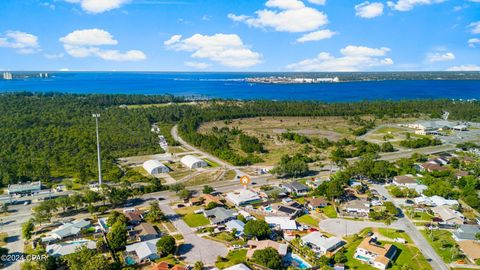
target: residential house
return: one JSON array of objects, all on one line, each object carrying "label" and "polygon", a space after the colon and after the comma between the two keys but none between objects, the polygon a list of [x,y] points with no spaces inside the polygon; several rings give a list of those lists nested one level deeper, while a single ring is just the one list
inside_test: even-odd
[{"label": "residential house", "polygon": [[449,224],[454,224],[459,225],[464,223],[465,219],[465,217],[459,212],[450,208],[448,205],[443,205],[439,206],[436,206],[432,208],[431,208],[434,213],[443,220],[444,223]]},{"label": "residential house", "polygon": [[355,250],[354,258],[369,264],[378,269],[384,270],[386,269],[397,252],[396,247],[391,244],[386,244],[382,246],[377,243],[375,238],[371,237],[366,237]]},{"label": "residential house", "polygon": [[460,248],[463,252],[469,258],[474,265],[479,258],[480,260],[480,244],[478,241],[474,240],[466,240],[458,242],[458,244]]},{"label": "residential house", "polygon": [[366,216],[369,214],[370,210],[370,202],[369,202],[365,200],[353,200],[346,203],[345,204],[345,211],[348,213],[357,215]]},{"label": "residential house", "polygon": [[309,187],[303,184],[296,181],[294,181],[292,182],[279,185],[283,188],[283,189],[289,193],[295,193],[298,195],[304,195],[309,191]]},{"label": "residential house", "polygon": [[393,184],[397,186],[407,186],[407,184],[416,184],[416,180],[408,176],[395,176],[392,181],[392,185]]},{"label": "residential house", "polygon": [[150,269],[151,270],[187,270],[187,268],[179,265],[175,265],[172,267],[170,267],[170,264],[164,261],[165,262],[160,262],[153,265]]},{"label": "residential house", "polygon": [[249,189],[245,188],[243,189],[239,189],[232,192],[227,193],[226,195],[226,199],[237,206],[242,206],[261,201],[261,200],[257,193]]},{"label": "residential house", "polygon": [[228,221],[225,225],[228,231],[232,232],[232,231],[236,230],[236,236],[240,236],[243,235],[243,234],[245,223],[239,220],[235,219]]},{"label": "residential house", "polygon": [[297,224],[295,220],[288,217],[272,216],[266,216],[265,218],[265,222],[269,224],[271,227],[275,229],[280,230],[287,232],[291,232],[297,230]]},{"label": "residential house", "polygon": [[296,181],[292,182],[279,185],[287,192],[290,193],[295,193],[298,195],[304,195],[308,192],[309,188],[309,187],[299,182]]},{"label": "residential house", "polygon": [[330,179],[326,178],[312,178],[306,181],[306,185],[311,188],[314,189],[321,185],[322,183],[330,181]]},{"label": "residential house", "polygon": [[269,247],[273,248],[277,250],[280,256],[284,256],[287,254],[288,248],[288,244],[284,244],[280,243],[270,240],[264,240],[258,241],[254,240],[250,240],[246,243],[249,247],[249,248],[247,252],[247,258],[251,258],[256,250],[261,250],[266,248]]},{"label": "residential house", "polygon": [[125,217],[126,215],[127,220],[130,225],[135,226],[139,224],[143,221],[143,215],[142,217],[143,212],[138,210],[133,210],[135,211],[128,211],[124,212]]},{"label": "residential house", "polygon": [[126,250],[127,256],[131,257],[132,258],[138,263],[148,261],[152,261],[156,259],[161,258],[160,257],[157,252],[156,242],[157,243],[159,239],[158,237],[157,239],[153,239],[145,241],[139,242],[129,245],[126,246]]},{"label": "residential house", "polygon": [[74,253],[80,248],[84,246],[88,249],[96,249],[96,242],[90,240],[84,239],[78,239],[78,240],[61,243],[47,245],[45,250],[46,250],[47,255],[55,257],[63,256],[68,255]]},{"label": "residential house", "polygon": [[236,219],[237,213],[236,211],[228,209],[226,209],[222,207],[217,207],[212,209],[204,211],[204,215],[208,218],[209,218],[212,224],[224,224],[229,221],[235,219]]},{"label": "residential house", "polygon": [[318,231],[314,231],[302,237],[301,240],[302,245],[307,246],[320,256],[325,255],[328,253],[332,254],[340,247],[346,244],[343,240],[337,237],[327,237]]},{"label": "residential house", "polygon": [[310,209],[314,210],[320,208],[326,207],[329,203],[325,198],[321,197],[317,198],[313,198],[313,199],[309,201],[308,206]]},{"label": "residential house", "polygon": [[294,218],[300,215],[304,212],[303,207],[298,203],[294,201],[290,203],[285,205],[282,205],[284,204],[274,206],[274,213],[279,216],[284,216],[292,218]]},{"label": "residential house", "polygon": [[445,198],[435,195],[430,197],[424,196],[414,198],[414,202],[418,205],[433,206],[431,207],[438,206],[445,206],[443,205],[450,206],[454,206],[458,205],[458,200],[446,199]]},{"label": "residential house", "polygon": [[453,237],[458,243],[458,241],[471,240],[477,240],[476,237],[475,237],[477,233],[480,233],[480,226],[476,225],[465,224],[461,224],[456,230],[452,232]]},{"label": "residential house", "polygon": [[41,239],[43,243],[49,243],[61,240],[79,235],[82,229],[85,229],[91,226],[91,222],[84,219],[80,219],[69,223],[66,223],[62,225],[56,229],[52,230],[47,236]]},{"label": "residential house", "polygon": [[446,167],[444,167],[435,163],[431,163],[427,162],[420,165],[421,170],[424,171],[432,172],[439,171],[443,171],[450,170]]},{"label": "residential house", "polygon": [[152,224],[144,222],[145,223],[141,223],[134,228],[137,237],[139,241],[144,241],[154,239],[159,237],[160,235],[156,230]]},{"label": "residential house", "polygon": [[261,197],[271,198],[275,197],[276,198],[282,198],[287,196],[286,191],[283,189],[277,186],[270,186],[269,188],[260,190],[259,193]]}]

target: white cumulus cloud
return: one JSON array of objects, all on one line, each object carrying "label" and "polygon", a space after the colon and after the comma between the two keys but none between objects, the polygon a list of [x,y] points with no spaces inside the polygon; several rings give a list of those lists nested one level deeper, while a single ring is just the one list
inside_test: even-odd
[{"label": "white cumulus cloud", "polygon": [[64,0],[67,2],[71,3],[80,4],[81,8],[86,12],[95,14],[100,13],[119,8],[123,5],[131,1],[129,0]]},{"label": "white cumulus cloud", "polygon": [[468,40],[468,45],[473,48],[474,47],[477,45],[480,45],[480,38],[472,38]]},{"label": "white cumulus cloud", "polygon": [[163,43],[169,49],[177,51],[182,51],[191,52],[191,58],[206,59],[224,66],[236,68],[244,68],[253,66],[261,63],[262,55],[247,48],[239,36],[235,34],[227,34],[220,33],[210,36],[208,35],[196,34],[188,38],[183,38],[179,35],[175,35]]},{"label": "white cumulus cloud", "polygon": [[125,52],[121,52],[118,50],[101,48],[104,46],[109,45],[117,45],[118,43],[109,32],[101,29],[85,29],[74,31],[59,39],[63,44],[65,50],[70,56],[80,58],[95,56],[108,61],[138,61],[146,59],[146,55],[142,51],[136,50],[130,50]]},{"label": "white cumulus cloud", "polygon": [[38,41],[38,37],[32,34],[20,31],[7,31],[3,34],[0,34],[0,47],[3,47],[15,49],[17,53],[22,54],[31,54],[40,51],[40,47]]},{"label": "white cumulus cloud", "polygon": [[307,1],[313,4],[321,5],[325,5],[326,4],[326,0],[309,0]]},{"label": "white cumulus cloud", "polygon": [[455,55],[453,53],[449,52],[443,53],[438,52],[434,53],[429,53],[427,56],[427,61],[432,63],[436,62],[451,61],[455,59]]},{"label": "white cumulus cloud", "polygon": [[202,62],[197,62],[187,61],[189,62],[185,62],[185,65],[189,67],[192,67],[196,69],[205,69],[211,66],[210,65],[210,64]]},{"label": "white cumulus cloud", "polygon": [[480,71],[480,66],[475,65],[471,64],[473,65],[466,65],[454,66],[447,69],[447,71]]},{"label": "white cumulus cloud", "polygon": [[327,15],[316,9],[305,6],[304,2],[297,0],[268,0],[265,5],[268,9],[257,10],[254,16],[229,14],[228,17],[234,21],[239,22],[243,22],[252,27],[266,29],[270,28],[282,32],[307,32],[316,30],[320,27],[326,25],[328,22]]},{"label": "white cumulus cloud", "polygon": [[472,34],[480,34],[480,21],[476,21],[478,22],[473,22],[467,27],[469,27]]},{"label": "white cumulus cloud", "polygon": [[384,7],[383,3],[377,2],[369,3],[371,2],[367,1],[362,3],[355,6],[356,16],[369,19],[372,18],[382,15]]},{"label": "white cumulus cloud", "polygon": [[302,43],[312,41],[316,41],[320,40],[329,39],[335,35],[337,33],[327,29],[323,30],[321,30],[309,33],[308,33],[297,39],[298,44],[299,43]]},{"label": "white cumulus cloud", "polygon": [[428,5],[445,2],[447,0],[398,0],[396,1],[389,1],[387,2],[388,6],[395,10],[400,11],[407,11],[412,10],[415,6],[422,5]]},{"label": "white cumulus cloud", "polygon": [[312,59],[306,59],[296,63],[288,65],[287,68],[291,70],[307,72],[308,71],[357,71],[370,70],[379,67],[392,65],[394,61],[390,58],[384,56],[391,50],[385,47],[377,48],[350,45],[340,50],[342,56],[336,57],[326,52],[322,52]]}]

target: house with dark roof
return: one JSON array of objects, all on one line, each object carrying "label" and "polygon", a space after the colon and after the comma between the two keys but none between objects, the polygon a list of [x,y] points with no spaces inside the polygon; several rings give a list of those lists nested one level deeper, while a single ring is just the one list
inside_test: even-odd
[{"label": "house with dark roof", "polygon": [[134,226],[139,224],[143,221],[142,212],[138,210],[133,210],[135,211],[128,211],[124,212],[124,216],[125,215],[127,219],[129,224]]},{"label": "house with dark roof", "polygon": [[303,195],[305,194],[309,191],[309,187],[299,182],[296,181],[292,182],[279,185],[283,188],[283,189],[289,193],[295,193],[299,195]]},{"label": "house with dark roof", "polygon": [[475,237],[477,233],[480,233],[480,227],[479,225],[461,224],[456,230],[452,232],[452,234],[453,238],[457,241],[472,240],[476,240],[476,237]]},{"label": "house with dark roof", "polygon": [[407,176],[395,176],[392,181],[392,185],[393,184],[397,186],[406,186],[410,184],[416,184],[416,180],[411,177]]},{"label": "house with dark roof", "polygon": [[237,213],[236,211],[230,209],[226,209],[222,207],[217,207],[210,210],[208,210],[204,211],[204,213],[205,217],[209,218],[212,224],[224,224],[229,221],[235,219],[236,219]]}]

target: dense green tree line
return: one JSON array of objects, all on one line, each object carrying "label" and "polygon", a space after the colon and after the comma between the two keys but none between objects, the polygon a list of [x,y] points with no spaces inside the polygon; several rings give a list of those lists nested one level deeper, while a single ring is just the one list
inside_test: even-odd
[{"label": "dense green tree line", "polygon": [[[164,123],[179,123],[179,132],[187,141],[234,164],[244,165],[253,163],[257,157],[240,155],[233,150],[227,136],[220,134],[198,134],[197,129],[201,123],[216,120],[225,120],[248,117],[275,116],[339,116],[350,117],[366,115],[373,115],[377,120],[386,117],[400,117],[441,114],[444,110],[449,111],[451,119],[480,120],[480,103],[443,100],[387,101],[346,103],[253,101],[242,102],[234,101],[209,101],[199,106],[175,104],[184,100],[171,96],[117,95],[91,95],[14,93],[0,95],[0,183],[4,185],[21,181],[44,180],[55,178],[71,177],[85,181],[96,178],[96,169],[95,126],[91,113],[101,113],[100,126],[104,175],[105,180],[119,180],[123,174],[114,159],[123,156],[161,152],[156,134],[150,132],[150,125],[155,122]],[[168,106],[151,106],[128,108],[119,105],[163,103],[175,102]],[[318,140],[319,145],[326,142]]]}]

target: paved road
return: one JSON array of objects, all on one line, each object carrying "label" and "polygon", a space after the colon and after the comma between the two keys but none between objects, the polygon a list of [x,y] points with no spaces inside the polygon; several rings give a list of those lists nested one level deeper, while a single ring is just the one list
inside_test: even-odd
[{"label": "paved road", "polygon": [[215,262],[218,256],[225,256],[228,254],[228,250],[224,245],[214,241],[202,238],[195,234],[194,230],[187,225],[175,212],[169,205],[163,204],[160,207],[176,228],[183,236],[186,244],[181,245],[179,249],[179,255],[184,256],[186,261],[190,263],[194,263],[197,261],[201,261],[207,265],[214,265]]},{"label": "paved road", "polygon": [[[397,222],[401,223],[404,230],[410,236],[417,247],[423,254],[430,264],[434,270],[448,270],[448,267],[423,236],[416,228],[412,222],[406,217],[402,217],[397,220]],[[382,195],[386,197],[388,201],[392,201],[398,208],[400,207],[388,192],[383,185],[373,185],[374,188]]]}]

